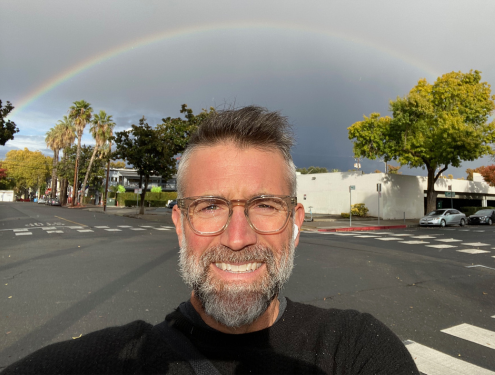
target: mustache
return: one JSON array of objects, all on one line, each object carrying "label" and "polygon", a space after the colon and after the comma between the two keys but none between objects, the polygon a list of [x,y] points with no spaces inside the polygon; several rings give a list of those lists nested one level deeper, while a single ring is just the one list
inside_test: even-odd
[{"label": "mustache", "polygon": [[199,262],[203,267],[207,267],[210,263],[236,263],[251,262],[255,261],[265,263],[268,265],[274,264],[275,259],[273,251],[266,246],[258,245],[249,246],[239,251],[234,251],[227,247],[222,245],[219,245],[208,249],[201,255]]}]

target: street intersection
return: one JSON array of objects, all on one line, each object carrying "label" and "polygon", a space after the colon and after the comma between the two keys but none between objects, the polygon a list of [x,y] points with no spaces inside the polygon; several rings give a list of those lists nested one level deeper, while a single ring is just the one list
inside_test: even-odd
[{"label": "street intersection", "polygon": [[[326,308],[353,309],[373,314],[399,336],[414,357],[421,371],[426,374],[495,374],[495,227],[416,228],[363,232],[302,232],[296,255],[294,272],[283,293],[290,299]],[[172,225],[99,213],[26,203],[0,204],[0,357],[0,369],[35,350],[54,342],[74,339],[95,330],[140,319],[156,324],[188,297],[189,291],[180,278],[177,262],[179,248],[175,231]]]}]

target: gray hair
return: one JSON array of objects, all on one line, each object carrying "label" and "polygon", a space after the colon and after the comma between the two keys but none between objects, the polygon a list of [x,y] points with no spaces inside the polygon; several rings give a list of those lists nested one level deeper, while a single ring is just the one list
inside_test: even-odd
[{"label": "gray hair", "polygon": [[265,151],[279,151],[285,160],[287,171],[287,181],[291,195],[295,196],[297,192],[296,169],[289,151],[295,142],[291,127],[286,118],[278,112],[270,112],[266,108],[255,106],[249,106],[239,109],[229,109],[214,113],[201,123],[197,130],[192,136],[186,149],[183,153],[179,165],[177,175],[177,189],[179,198],[183,198],[185,191],[185,176],[189,160],[195,149],[214,146],[230,141],[240,148],[248,148],[253,147]]}]

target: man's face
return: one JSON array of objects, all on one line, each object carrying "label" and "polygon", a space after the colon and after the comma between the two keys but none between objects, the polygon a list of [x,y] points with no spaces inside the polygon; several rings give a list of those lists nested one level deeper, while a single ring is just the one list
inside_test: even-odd
[{"label": "man's face", "polygon": [[[298,239],[292,240],[293,226],[291,220],[281,232],[274,234],[258,234],[250,227],[244,214],[244,206],[234,206],[232,216],[228,227],[222,234],[210,236],[198,235],[190,227],[185,216],[176,206],[172,214],[181,247],[181,266],[184,280],[193,286],[196,296],[200,299],[207,314],[211,315],[218,321],[228,326],[236,326],[248,324],[266,310],[267,306],[288,278],[292,269],[293,261],[293,251]],[[287,168],[282,155],[278,152],[261,151],[253,148],[241,149],[231,144],[197,149],[190,157],[185,178],[185,197],[200,196],[219,196],[228,199],[247,199],[262,195],[290,195],[286,174]],[[238,265],[256,264],[257,269],[247,272],[232,272]],[[300,226],[304,217],[302,206],[297,205],[295,223]]]}]

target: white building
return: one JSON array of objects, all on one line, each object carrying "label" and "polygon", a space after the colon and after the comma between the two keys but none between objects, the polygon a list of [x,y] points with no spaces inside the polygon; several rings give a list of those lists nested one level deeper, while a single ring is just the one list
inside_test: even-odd
[{"label": "white building", "polygon": [[[364,203],[369,210],[368,215],[377,217],[379,208],[380,217],[384,219],[403,219],[405,214],[406,219],[420,218],[425,214],[426,202],[427,177],[379,173],[365,174],[358,172],[336,172],[338,173],[297,174],[297,200],[304,205],[307,213],[311,209],[313,213],[324,214],[332,214],[349,213],[350,197],[349,186],[353,185],[356,189],[352,191],[352,204],[359,203]],[[463,180],[455,180],[439,178],[435,185],[435,190],[440,193],[437,196],[437,208],[450,208],[452,203],[455,209],[467,206],[495,206],[495,188],[485,183],[480,175],[475,172],[473,181]],[[455,194],[455,199],[447,198],[444,193],[449,191],[448,185]],[[378,197],[377,184],[381,184],[381,198]]]},{"label": "white building", "polygon": [[[109,173],[109,186],[121,185],[125,187],[127,191],[132,191],[136,188],[139,188],[139,182],[140,178],[137,170],[128,168],[110,168]],[[175,175],[170,179],[168,180],[162,178],[162,176],[150,176],[148,187],[148,191],[153,187],[159,186],[162,187],[162,191],[176,191],[176,180]],[[144,178],[143,176],[142,188],[144,188]],[[105,186],[105,178],[103,181],[103,186]]]},{"label": "white building", "polygon": [[15,197],[14,192],[13,190],[0,190],[0,202],[12,202],[16,199],[13,198]]}]

